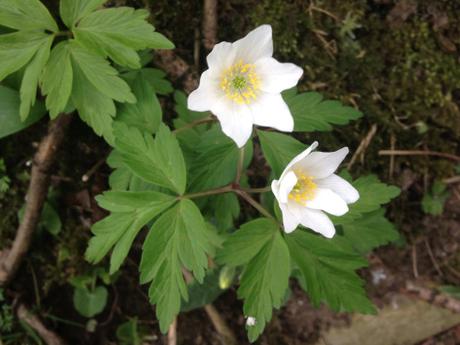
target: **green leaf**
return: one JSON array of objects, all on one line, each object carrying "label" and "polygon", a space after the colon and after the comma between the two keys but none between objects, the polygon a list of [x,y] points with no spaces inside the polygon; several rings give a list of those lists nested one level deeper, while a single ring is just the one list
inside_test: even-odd
[{"label": "green leaf", "polygon": [[227,193],[223,194],[217,195],[209,197],[208,206],[211,211],[213,215],[212,219],[220,229],[226,230],[233,227],[234,220],[238,218],[240,214],[240,205],[237,196],[233,193]]},{"label": "green leaf", "polygon": [[[215,127],[201,135],[200,142],[195,148],[197,155],[194,161],[195,164],[191,167],[190,190],[194,191],[199,191],[223,186],[233,181],[236,176],[236,171],[240,153],[238,148],[231,139],[225,136],[216,125]],[[245,162],[244,166],[247,167],[252,159],[253,151],[251,140],[245,147]]]},{"label": "green leaf", "polygon": [[54,32],[58,32],[59,30],[56,23],[45,6],[38,0],[0,0],[0,25],[19,30],[48,30]]},{"label": "green leaf", "polygon": [[117,113],[117,119],[125,123],[129,126],[134,126],[141,130],[144,130],[150,133],[154,133],[158,130],[162,117],[162,110],[154,89],[145,79],[141,73],[139,73],[136,78],[130,84],[133,92],[136,97],[137,101],[135,104],[131,104],[125,103],[120,106]]},{"label": "green leaf", "polygon": [[215,301],[225,290],[221,289],[219,285],[219,280],[220,272],[218,269],[214,269],[206,275],[202,284],[194,281],[188,285],[188,292],[189,298],[188,302],[182,303],[181,308],[181,312],[187,312],[196,309],[200,308]]},{"label": "green leaf", "polygon": [[336,225],[337,224],[349,223],[354,220],[361,217],[362,214],[374,211],[380,208],[384,204],[388,203],[392,199],[399,195],[400,189],[396,187],[382,183],[375,175],[370,175],[366,176],[362,176],[351,183],[358,190],[360,197],[357,202],[349,205],[350,211],[342,217],[331,217]]},{"label": "green leaf", "polygon": [[58,44],[52,49],[49,59],[45,67],[41,80],[41,88],[44,95],[46,95],[46,106],[50,113],[50,117],[53,119],[57,117],[65,108],[69,100],[72,90],[73,75],[72,64],[70,58],[70,51],[68,42],[65,41]]},{"label": "green leaf", "polygon": [[25,70],[21,85],[20,92],[21,101],[20,110],[20,114],[21,120],[25,120],[29,114],[31,106],[35,105],[36,99],[36,95],[39,78],[50,55],[51,45],[53,41],[53,37],[49,36],[46,42],[38,49],[30,63]]},{"label": "green leaf", "polygon": [[294,118],[295,126],[294,131],[328,131],[332,130],[332,125],[342,125],[361,117],[362,113],[356,109],[348,106],[344,106],[341,102],[330,100],[323,100],[323,96],[316,92],[308,92],[298,94],[292,97],[285,97],[286,103],[287,103]]},{"label": "green leaf", "polygon": [[154,140],[149,133],[141,131],[134,127],[129,127],[122,123],[115,123],[114,128],[116,136],[116,142],[115,146],[122,156],[124,162],[132,172],[141,178],[150,183],[168,188],[180,194],[184,194],[186,183],[186,170],[183,155],[180,147],[176,138],[164,124],[161,124]]},{"label": "green leaf", "polygon": [[340,312],[346,311],[350,312],[375,313],[375,308],[367,296],[363,286],[364,282],[357,274],[355,270],[362,267],[367,266],[367,261],[358,254],[354,250],[348,243],[338,236],[329,239],[298,229],[286,237],[291,257],[299,271],[299,281],[308,294],[314,306],[318,306],[322,303],[327,304],[332,310]]},{"label": "green leaf", "polygon": [[0,138],[2,138],[26,128],[36,122],[46,114],[46,110],[43,102],[38,101],[32,109],[29,117],[23,122],[20,119],[19,111],[20,103],[19,93],[15,90],[0,85]]},{"label": "green leaf", "polygon": [[120,345],[143,345],[143,338],[149,334],[150,332],[148,328],[144,326],[138,324],[137,318],[133,318],[128,321],[118,326],[116,331],[116,335]]},{"label": "green leaf", "polygon": [[187,301],[188,297],[187,288],[181,270],[182,265],[191,270],[198,281],[202,283],[208,263],[207,255],[212,249],[212,245],[208,239],[205,222],[198,208],[192,201],[185,199],[159,217],[152,227],[144,243],[141,263],[140,267],[142,284],[152,281],[149,291],[150,301],[156,305],[156,313],[160,323],[161,332],[166,332],[173,319],[180,312],[181,297]]},{"label": "green leaf", "polygon": [[260,140],[262,150],[267,161],[274,173],[276,177],[280,176],[289,162],[297,155],[306,149],[308,146],[302,143],[290,136],[280,133],[257,130],[257,133]]},{"label": "green leaf", "polygon": [[430,192],[424,194],[422,201],[422,208],[425,213],[437,216],[443,214],[444,205],[450,194],[446,189],[446,185],[441,181],[435,181],[432,187]]},{"label": "green leaf", "polygon": [[455,298],[460,300],[460,288],[459,286],[451,285],[443,285],[438,288],[441,292],[442,292],[447,294]]},{"label": "green leaf", "polygon": [[41,47],[49,45],[49,41],[51,36],[43,32],[27,31],[20,31],[7,34],[0,35],[0,61],[3,61],[0,65],[0,82],[8,75],[18,70],[27,64]]},{"label": "green leaf", "polygon": [[77,288],[74,290],[73,301],[74,306],[77,311],[84,317],[91,318],[96,315],[102,312],[107,304],[108,292],[106,288],[102,286],[98,286],[92,291],[85,288]]},{"label": "green leaf", "polygon": [[146,192],[114,192],[107,192],[96,198],[100,206],[112,212],[109,216],[98,222],[93,225],[92,231],[95,236],[91,238],[85,255],[87,260],[93,263],[99,262],[108,252],[114,246],[111,258],[110,269],[111,274],[118,270],[128,253],[134,239],[142,227],[173,204],[176,199],[172,196],[157,192],[150,191]]},{"label": "green leaf", "polygon": [[224,243],[224,247],[217,257],[218,262],[231,266],[246,265],[243,272],[238,293],[239,298],[244,299],[244,313],[246,317],[253,316],[256,320],[255,326],[247,326],[249,340],[253,343],[262,332],[267,322],[271,319],[273,307],[278,308],[282,305],[288,285],[290,270],[290,261],[288,248],[278,226],[272,220],[261,218],[245,224]]},{"label": "green leaf", "polygon": [[100,7],[108,0],[60,0],[60,14],[63,21],[68,28],[72,29],[75,24],[82,18],[86,16]]},{"label": "green leaf", "polygon": [[400,236],[393,224],[385,218],[384,213],[385,213],[384,209],[377,209],[379,210],[364,214],[361,218],[348,222],[342,224],[342,227],[345,239],[361,254],[366,254],[376,247],[398,240]]},{"label": "green leaf", "polygon": [[136,51],[148,48],[161,49],[171,49],[175,46],[162,35],[154,31],[154,27],[146,21],[149,15],[148,11],[142,10],[137,10],[127,7],[119,7],[100,10],[94,12],[83,18],[73,30],[76,39],[90,49],[105,57],[110,57],[113,61],[122,66],[126,66],[135,69],[141,67],[140,58]]},{"label": "green leaf", "polygon": [[137,78],[142,77],[150,86],[154,88],[155,92],[160,95],[167,95],[173,92],[173,87],[170,81],[165,79],[166,73],[161,70],[153,68],[143,68],[139,70],[129,70],[123,74],[123,78],[131,85]]}]

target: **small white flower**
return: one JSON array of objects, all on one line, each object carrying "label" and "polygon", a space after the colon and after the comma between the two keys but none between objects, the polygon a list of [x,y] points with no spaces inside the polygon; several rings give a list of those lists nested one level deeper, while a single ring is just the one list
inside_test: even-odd
[{"label": "small white flower", "polygon": [[292,160],[286,167],[279,180],[273,180],[271,187],[282,212],[284,229],[287,234],[294,231],[299,224],[309,228],[328,238],[332,238],[336,232],[333,223],[323,211],[336,216],[341,216],[349,211],[347,204],[356,202],[359,198],[359,192],[348,182],[334,173],[349,151],[347,147],[331,153],[319,152],[312,152],[319,144],[315,141],[311,146]]},{"label": "small white flower", "polygon": [[293,119],[289,109],[281,96],[280,92],[296,85],[303,72],[301,68],[291,63],[280,63],[272,57],[273,51],[272,30],[270,25],[262,25],[234,43],[224,42],[218,43],[207,57],[208,69],[201,75],[199,87],[191,93],[188,99],[188,108],[195,111],[211,111],[219,120],[224,133],[235,141],[239,147],[243,147],[251,135],[253,124],[270,127],[287,132],[293,131],[294,125]]},{"label": "small white flower", "polygon": [[251,316],[249,316],[248,318],[247,316],[246,325],[246,326],[251,327],[256,325],[256,318],[255,318]]}]

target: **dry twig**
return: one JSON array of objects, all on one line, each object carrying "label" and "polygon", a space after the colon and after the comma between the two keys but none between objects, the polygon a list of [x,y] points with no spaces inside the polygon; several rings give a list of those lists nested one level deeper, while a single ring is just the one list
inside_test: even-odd
[{"label": "dry twig", "polygon": [[65,115],[60,115],[57,119],[49,123],[48,133],[42,140],[34,157],[30,181],[26,199],[26,204],[23,219],[18,227],[15,239],[11,248],[3,251],[0,255],[0,286],[4,286],[12,279],[29,248],[33,233],[40,218],[43,205],[47,195],[50,182],[50,172],[56,157],[56,153],[64,137],[65,132],[71,120],[71,116]]},{"label": "dry twig", "polygon": [[203,20],[202,24],[203,38],[203,45],[207,50],[211,50],[217,42],[217,34],[218,24],[217,17],[218,19],[217,8],[217,0],[203,0]]},{"label": "dry twig", "polygon": [[416,293],[419,298],[423,300],[433,304],[450,310],[457,313],[460,313],[460,300],[438,291],[421,285],[419,283],[408,281],[406,284],[406,290],[411,293]]},{"label": "dry twig", "polygon": [[20,320],[24,322],[34,330],[36,331],[41,338],[45,341],[47,345],[65,345],[66,343],[62,338],[55,333],[47,329],[36,315],[32,314],[28,308],[24,304],[20,304],[17,309],[17,316]]},{"label": "dry twig", "polygon": [[378,155],[401,156],[414,156],[418,155],[425,156],[435,156],[452,160],[459,162],[460,162],[460,157],[456,155],[448,153],[440,152],[425,150],[380,150]]},{"label": "dry twig", "polygon": [[173,321],[169,328],[167,337],[168,341],[168,345],[176,345],[177,343],[177,316]]},{"label": "dry twig", "polygon": [[351,159],[347,166],[347,169],[351,169],[358,157],[359,156],[364,157],[365,152],[366,150],[373,138],[376,133],[377,129],[377,125],[373,124],[371,128],[365,137],[361,142]]}]

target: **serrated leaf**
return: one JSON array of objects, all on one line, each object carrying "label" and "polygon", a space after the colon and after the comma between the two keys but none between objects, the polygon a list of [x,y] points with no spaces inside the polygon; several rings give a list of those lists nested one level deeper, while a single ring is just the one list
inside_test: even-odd
[{"label": "serrated leaf", "polygon": [[36,102],[35,106],[31,110],[29,117],[25,121],[21,121],[19,113],[20,102],[19,93],[15,90],[6,87],[0,84],[0,138],[2,138],[26,128],[36,122],[46,114],[45,105],[40,101]]},{"label": "serrated leaf", "polygon": [[217,257],[218,262],[232,266],[245,265],[237,295],[244,300],[244,313],[246,317],[253,317],[257,320],[254,326],[247,326],[249,340],[253,343],[262,332],[266,324],[271,319],[273,307],[278,308],[282,305],[287,289],[290,271],[290,261],[288,248],[278,226],[272,220],[261,218],[245,224],[236,232],[229,237]]},{"label": "serrated leaf", "polygon": [[220,229],[227,230],[233,226],[233,221],[239,217],[240,213],[240,205],[237,196],[233,193],[226,193],[210,197],[207,204],[213,216],[213,220]]},{"label": "serrated leaf", "polygon": [[343,235],[344,237],[349,243],[357,251],[362,254],[366,254],[376,247],[395,241],[399,238],[399,234],[393,224],[385,218],[384,213],[385,213],[384,209],[379,209],[379,210],[364,214],[361,218],[348,222],[342,223]]},{"label": "serrated leaf", "polygon": [[43,44],[37,51],[25,70],[21,85],[20,92],[21,101],[20,110],[20,114],[21,120],[25,120],[29,114],[31,106],[35,105],[36,95],[39,78],[50,55],[51,45],[53,41],[53,37],[49,36]]},{"label": "serrated leaf", "polygon": [[122,156],[125,164],[132,172],[141,178],[150,183],[168,188],[180,194],[184,194],[186,183],[186,171],[185,164],[182,152],[176,138],[164,124],[161,124],[154,141],[150,133],[140,131],[140,130],[134,127],[129,127],[122,123],[115,123],[114,128],[116,135],[116,141],[115,146]]},{"label": "serrated leaf", "polygon": [[150,301],[156,305],[156,313],[160,323],[161,332],[166,332],[174,317],[179,313],[181,297],[187,301],[188,295],[181,269],[182,265],[191,270],[198,281],[202,283],[208,263],[207,254],[212,250],[212,246],[208,239],[205,229],[206,225],[197,206],[190,200],[185,199],[159,217],[152,227],[144,243],[141,263],[140,267],[142,284],[152,281],[149,291]]},{"label": "serrated leaf", "polygon": [[[216,127],[215,127],[201,135],[200,142],[195,148],[196,156],[194,160],[195,164],[191,167],[190,190],[195,191],[204,190],[223,186],[231,182],[235,179],[237,166],[240,153],[238,148],[231,139],[226,136]],[[244,166],[247,167],[252,159],[253,151],[252,140],[244,147],[245,153],[245,161]]]},{"label": "serrated leaf", "polygon": [[298,154],[305,150],[307,146],[289,135],[273,132],[258,130],[257,133],[260,140],[262,150],[267,161],[274,173],[276,177],[280,176],[289,162]]},{"label": "serrated leaf", "polygon": [[348,223],[362,216],[362,214],[374,211],[380,208],[380,206],[387,203],[392,199],[399,195],[400,189],[394,186],[388,185],[380,181],[376,175],[369,175],[360,177],[351,183],[358,190],[360,197],[358,201],[349,205],[350,212],[340,217],[332,217],[334,224],[342,224],[348,222]]},{"label": "serrated leaf", "polygon": [[73,31],[76,39],[90,49],[105,57],[110,57],[113,61],[122,66],[126,66],[135,69],[141,67],[139,56],[136,51],[148,48],[159,49],[171,49],[175,46],[162,35],[154,31],[154,27],[146,21],[149,14],[146,10],[137,10],[127,7],[119,7],[100,10],[93,12],[82,19]]},{"label": "serrated leaf", "polygon": [[50,117],[53,119],[57,117],[59,113],[64,110],[69,100],[72,90],[73,74],[69,46],[68,42],[61,42],[55,46],[52,50],[41,79],[41,86],[43,94],[46,95],[46,106],[50,113]]},{"label": "serrated leaf", "polygon": [[99,56],[85,49],[74,42],[70,44],[72,61],[74,63],[78,66],[85,77],[97,90],[106,96],[119,102],[123,102],[136,103],[136,98],[132,93],[127,83],[120,78],[117,71],[105,60]]},{"label": "serrated leaf", "polygon": [[162,117],[162,110],[154,89],[144,78],[142,74],[137,74],[137,78],[131,81],[130,85],[137,100],[136,104],[128,104],[128,103],[120,105],[117,114],[117,120],[125,123],[129,126],[133,126],[153,134],[158,130]]},{"label": "serrated leaf", "polygon": [[346,311],[350,312],[375,313],[375,308],[367,296],[363,286],[364,282],[357,274],[355,270],[362,267],[367,266],[367,261],[357,254],[351,246],[339,236],[329,239],[299,229],[286,236],[291,257],[300,272],[299,281],[308,294],[314,306],[318,306],[322,303],[327,304],[332,310],[341,312]]},{"label": "serrated leaf", "polygon": [[295,126],[294,131],[328,131],[332,130],[332,125],[336,124],[341,125],[346,124],[351,121],[361,117],[362,113],[358,110],[349,106],[345,106],[341,102],[333,100],[324,100],[322,95],[316,92],[308,92],[304,93],[301,93],[294,96],[284,97],[294,118]]},{"label": "serrated leaf", "polygon": [[92,230],[94,235],[91,239],[85,255],[87,260],[93,263],[99,262],[108,252],[113,247],[110,265],[110,273],[117,271],[128,253],[134,239],[143,226],[174,203],[175,199],[173,196],[151,191],[147,192],[117,192],[107,192],[97,198],[98,203],[104,208],[112,212],[109,216],[98,222],[93,225]]},{"label": "serrated leaf", "polygon": [[123,74],[123,78],[129,82],[127,83],[131,83],[141,76],[149,85],[153,87],[156,93],[160,95],[168,95],[174,91],[173,87],[170,81],[166,79],[166,73],[161,70],[153,68],[141,68],[143,69],[133,71],[129,70]]},{"label": "serrated leaf", "polygon": [[8,75],[18,70],[27,64],[41,47],[48,44],[51,36],[43,32],[33,31],[19,31],[7,34],[0,35],[0,61],[2,62],[0,65],[0,82]]},{"label": "serrated leaf", "polygon": [[66,25],[70,29],[82,18],[86,16],[100,7],[108,0],[60,0],[60,5],[59,9],[62,20]]},{"label": "serrated leaf", "polygon": [[59,30],[56,23],[45,6],[38,0],[0,0],[0,25],[19,30],[48,30],[54,32],[58,32]]}]

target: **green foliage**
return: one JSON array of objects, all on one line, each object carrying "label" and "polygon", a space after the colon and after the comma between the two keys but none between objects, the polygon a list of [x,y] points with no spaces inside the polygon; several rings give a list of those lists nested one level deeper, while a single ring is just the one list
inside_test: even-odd
[{"label": "green foliage", "polygon": [[[38,229],[43,229],[47,231],[52,235],[57,236],[60,232],[62,228],[62,223],[58,213],[54,208],[49,202],[45,202],[42,210],[38,224]],[[23,218],[25,210],[25,205],[18,211],[18,217],[20,223]]]},{"label": "green foliage", "polygon": [[284,96],[294,118],[295,126],[294,131],[328,131],[332,130],[332,125],[343,125],[361,117],[362,113],[354,108],[348,106],[344,106],[341,102],[330,100],[323,100],[323,96],[316,92],[308,92],[295,95]]},{"label": "green foliage", "polygon": [[354,270],[367,266],[367,262],[361,255],[357,254],[349,244],[341,238],[337,236],[332,239],[327,239],[302,230],[297,230],[286,237],[292,260],[299,272],[298,278],[303,288],[307,291],[311,301],[316,307],[325,302],[332,310],[341,312],[345,311],[367,313],[375,313],[375,308],[366,296],[362,280]]},{"label": "green foliage", "polygon": [[455,298],[460,300],[460,288],[459,286],[451,285],[442,285],[444,286],[440,286],[439,289],[440,291],[449,295]]},{"label": "green foliage", "polygon": [[[136,99],[127,83],[121,79],[107,58],[120,65],[135,68],[141,68],[141,59],[137,51],[147,49],[171,49],[174,45],[162,35],[154,31],[154,27],[147,22],[148,12],[127,7],[111,8],[103,8],[104,0],[74,1],[62,0],[59,7],[61,18],[71,32],[60,32],[57,25],[44,5],[39,0],[0,0],[0,25],[20,30],[0,35],[0,58],[3,62],[0,68],[0,81],[9,75],[21,69],[23,74],[20,90],[20,118],[24,121],[29,115],[31,106],[35,104],[38,84],[46,98],[46,105],[52,119],[66,111],[77,110],[82,120],[92,127],[97,134],[104,136],[108,143],[113,144],[112,123],[116,113],[115,101],[122,103],[135,103]],[[146,74],[159,85],[163,92],[168,91],[168,84],[161,80],[158,74],[149,70]],[[72,38],[60,42],[52,47],[57,36],[67,36]],[[136,92],[143,96],[142,87],[136,84]],[[144,98],[138,109],[146,106]],[[127,112],[136,111],[128,108]]]},{"label": "green foliage", "polygon": [[182,274],[181,265],[193,273],[198,282],[202,283],[208,263],[206,254],[212,251],[212,245],[205,230],[206,226],[203,218],[198,208],[192,201],[185,199],[159,217],[152,227],[144,243],[140,268],[141,274],[141,282],[146,283],[152,281],[149,291],[150,301],[156,304],[156,313],[160,323],[160,328],[164,333],[180,310],[181,296],[186,302],[188,299],[188,291]]},{"label": "green foliage", "polygon": [[167,188],[180,194],[184,193],[186,185],[186,170],[185,163],[181,149],[176,138],[164,124],[160,125],[158,132],[154,140],[150,134],[133,127],[129,127],[122,123],[116,123],[114,127],[116,135],[116,140],[115,147],[120,153],[126,166],[136,175],[150,183]]},{"label": "green foliage", "polygon": [[440,181],[435,181],[432,187],[430,192],[424,194],[422,201],[422,208],[425,213],[437,216],[443,214],[444,205],[450,194],[448,190],[446,189],[446,185]]},{"label": "green foliage", "polygon": [[220,287],[219,280],[220,272],[216,269],[208,272],[205,277],[201,284],[196,281],[194,281],[188,285],[188,294],[189,298],[187,302],[183,302],[181,305],[181,312],[185,312],[197,309],[211,303],[219,297],[225,290]]},{"label": "green foliage", "polygon": [[128,321],[118,326],[116,331],[116,335],[120,345],[143,345],[143,338],[150,332],[147,328],[139,325],[137,318],[133,318]]},{"label": "green foliage", "polygon": [[86,254],[87,260],[94,263],[99,262],[108,252],[113,247],[110,264],[110,272],[111,274],[118,270],[128,253],[134,239],[143,226],[174,203],[174,197],[162,193],[150,191],[148,192],[135,192],[111,191],[97,197],[97,201],[101,207],[112,212],[111,215],[96,223],[92,226],[92,231],[95,236],[91,238]]},{"label": "green foliage", "polygon": [[5,163],[3,159],[0,159],[0,197],[9,189],[10,181],[11,183],[10,179],[7,174]]},{"label": "green foliage", "polygon": [[108,293],[107,289],[103,286],[97,286],[92,290],[85,288],[75,288],[73,296],[73,303],[76,310],[83,316],[89,318],[93,317],[103,311],[107,303]]},{"label": "green foliage", "polygon": [[224,247],[217,257],[218,262],[232,266],[245,265],[238,290],[238,296],[244,300],[244,313],[246,317],[253,317],[257,320],[255,326],[247,326],[250,342],[255,341],[262,332],[266,323],[271,319],[273,307],[279,308],[284,300],[287,288],[290,271],[290,262],[288,248],[276,224],[272,220],[261,218],[245,224],[224,243]]},{"label": "green foliage", "polygon": [[305,150],[306,146],[302,143],[290,136],[289,135],[273,132],[258,130],[257,132],[265,158],[272,169],[276,178],[280,177],[288,163],[298,154]]}]

